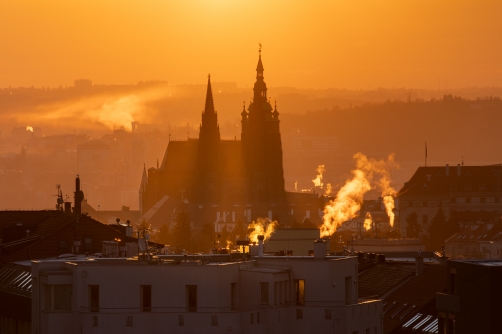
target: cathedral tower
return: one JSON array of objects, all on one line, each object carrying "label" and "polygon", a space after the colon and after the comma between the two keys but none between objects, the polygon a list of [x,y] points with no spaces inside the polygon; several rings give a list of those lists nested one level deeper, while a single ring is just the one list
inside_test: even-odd
[{"label": "cathedral tower", "polygon": [[285,195],[282,156],[282,148],[281,137],[279,127],[279,114],[276,107],[272,108],[271,104],[267,96],[267,88],[264,78],[264,69],[261,57],[261,49],[256,70],[256,81],[253,88],[254,92],[253,101],[250,103],[247,114],[245,110],[241,113],[242,119],[242,140],[244,147],[246,158],[246,163],[248,170],[248,176],[250,196],[254,201],[266,202],[275,201],[281,201],[285,200]]},{"label": "cathedral tower", "polygon": [[218,165],[220,154],[220,134],[217,116],[214,106],[211,83],[209,74],[208,79],[205,108],[202,114],[202,121],[200,127],[198,150],[198,162],[199,170],[197,182],[195,186],[194,192],[201,202],[218,200],[218,193],[221,177]]}]

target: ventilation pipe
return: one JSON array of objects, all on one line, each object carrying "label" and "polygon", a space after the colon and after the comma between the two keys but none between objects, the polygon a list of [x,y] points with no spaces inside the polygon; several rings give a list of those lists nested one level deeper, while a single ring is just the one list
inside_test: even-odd
[{"label": "ventilation pipe", "polygon": [[264,235],[258,235],[258,257],[263,257],[264,251]]}]

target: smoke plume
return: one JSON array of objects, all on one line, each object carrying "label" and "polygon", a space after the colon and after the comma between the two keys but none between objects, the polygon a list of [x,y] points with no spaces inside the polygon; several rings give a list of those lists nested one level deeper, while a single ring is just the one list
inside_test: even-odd
[{"label": "smoke plume", "polygon": [[322,181],[323,175],[323,174],[325,171],[325,166],[323,165],[319,165],[316,170],[317,171],[317,175],[315,179],[311,181],[313,182],[315,187],[322,187],[323,185]]},{"label": "smoke plume", "polygon": [[248,225],[248,230],[253,230],[249,234],[249,240],[252,242],[258,242],[258,236],[263,234],[265,240],[269,239],[272,234],[273,234],[277,227],[277,221],[271,221],[268,219],[259,218],[255,221],[254,221]]},{"label": "smoke plume", "polygon": [[363,153],[358,153],[353,156],[356,161],[356,168],[352,172],[353,175],[338,192],[334,200],[329,201],[326,205],[324,211],[323,224],[321,227],[321,236],[331,236],[342,223],[357,216],[364,198],[364,194],[372,189],[372,184],[376,174],[381,177],[375,183],[376,187],[381,190],[384,198],[384,203],[392,227],[394,222],[394,215],[392,211],[394,205],[393,196],[395,192],[390,185],[390,170],[398,167],[394,160],[394,156],[390,154],[387,160],[382,160],[368,159]]},{"label": "smoke plume", "polygon": [[371,229],[372,225],[372,216],[369,211],[368,213],[367,211],[363,225],[365,231],[367,231]]}]

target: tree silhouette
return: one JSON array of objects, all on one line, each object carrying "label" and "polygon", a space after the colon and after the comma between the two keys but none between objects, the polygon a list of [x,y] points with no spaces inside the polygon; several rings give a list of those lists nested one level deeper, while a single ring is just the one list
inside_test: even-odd
[{"label": "tree silhouette", "polygon": [[427,229],[428,229],[429,235],[428,241],[429,249],[434,250],[440,250],[445,240],[450,236],[452,232],[452,228],[447,220],[441,204],[440,204],[437,212]]},{"label": "tree silhouette", "polygon": [[169,229],[167,224],[163,224],[158,232],[153,235],[152,240],[152,241],[166,245],[168,245],[171,240],[170,239]]},{"label": "tree silhouette", "polygon": [[173,228],[172,237],[172,244],[174,247],[175,251],[179,252],[184,249],[188,251],[192,249],[192,232],[189,213],[183,210],[179,211],[181,212],[177,212],[174,220],[175,224]]},{"label": "tree silhouette", "polygon": [[411,212],[406,218],[407,227],[406,228],[406,237],[411,238],[419,238],[422,231],[422,227],[418,222],[418,216],[416,212]]},{"label": "tree silhouette", "polygon": [[205,223],[202,227],[202,229],[200,233],[195,237],[196,251],[201,251],[204,253],[210,253],[213,247],[212,243],[213,241],[214,236],[214,232],[215,226],[211,223]]}]

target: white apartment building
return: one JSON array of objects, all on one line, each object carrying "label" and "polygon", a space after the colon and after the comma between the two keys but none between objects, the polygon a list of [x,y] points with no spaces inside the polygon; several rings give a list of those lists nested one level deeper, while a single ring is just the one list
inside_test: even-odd
[{"label": "white apartment building", "polygon": [[357,286],[358,268],[357,257],[326,257],[326,243],[319,240],[314,244],[314,256],[258,256],[234,262],[210,262],[212,255],[204,255],[197,258],[181,256],[174,260],[160,257],[150,261],[134,259],[100,259],[76,261],[32,261],[33,286],[32,299],[32,334],[85,333],[273,333],[339,333],[382,334],[382,302],[378,300],[359,300]]}]

